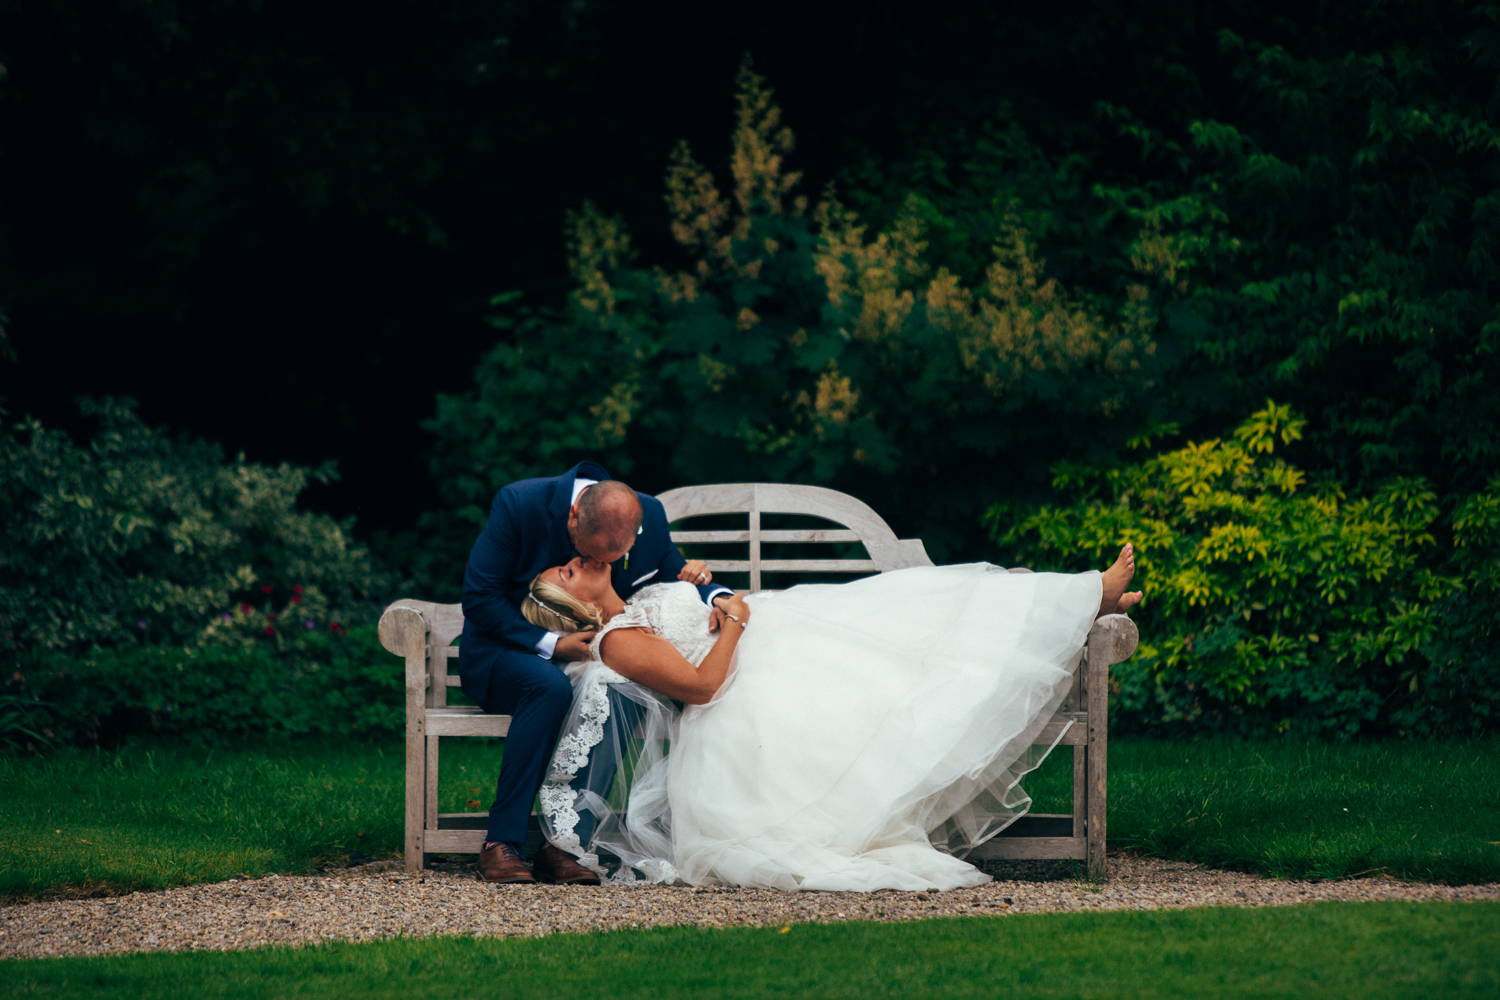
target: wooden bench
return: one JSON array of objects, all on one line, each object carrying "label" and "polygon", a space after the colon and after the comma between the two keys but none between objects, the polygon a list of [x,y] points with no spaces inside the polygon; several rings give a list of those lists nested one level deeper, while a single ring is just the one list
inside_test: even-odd
[{"label": "wooden bench", "polygon": [[[760,590],[764,573],[865,574],[932,564],[920,539],[899,539],[869,506],[843,493],[818,487],[775,484],[727,484],[679,488],[659,496],[671,523],[712,515],[746,515],[745,528],[672,531],[677,545],[747,545],[746,559],[704,559],[713,573],[746,573],[751,591]],[[438,813],[439,738],[446,736],[505,737],[511,717],[485,714],[477,707],[447,705],[447,692],[460,681],[449,669],[464,622],[461,607],[402,599],[386,608],[378,628],[384,648],[406,660],[407,745],[406,749],[405,854],[407,871],[420,871],[428,853],[479,853],[484,843],[488,813]],[[1137,645],[1137,631],[1128,616],[1110,615],[1094,624],[1062,707],[1037,738],[1038,744],[1073,746],[1073,813],[1027,815],[968,855],[972,859],[1075,859],[1086,862],[1091,873],[1102,873],[1106,846],[1107,699],[1109,666],[1129,659]],[[762,546],[784,544],[860,543],[868,558],[762,559]],[[762,514],[810,516],[832,524],[828,527],[762,528]],[[532,840],[540,837],[533,822]]]}]

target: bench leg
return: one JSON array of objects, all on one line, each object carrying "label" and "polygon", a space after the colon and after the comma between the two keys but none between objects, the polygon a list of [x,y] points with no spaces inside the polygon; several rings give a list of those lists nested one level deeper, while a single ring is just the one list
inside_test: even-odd
[{"label": "bench leg", "polygon": [[424,814],[424,827],[429,830],[439,830],[438,792],[439,756],[439,745],[440,737],[430,736],[426,738],[426,776]]},{"label": "bench leg", "polygon": [[1073,825],[1071,835],[1075,838],[1083,838],[1087,836],[1087,773],[1086,767],[1087,749],[1083,745],[1073,745],[1072,809]]},{"label": "bench leg", "polygon": [[405,842],[404,847],[406,873],[413,874],[420,872],[425,865],[424,844],[424,817],[426,773],[424,723],[418,715],[408,721],[405,770],[406,776],[405,803]]},{"label": "bench leg", "polygon": [[1106,874],[1105,856],[1106,852],[1106,735],[1102,732],[1090,735],[1090,743],[1087,754],[1087,790],[1086,797],[1088,870],[1091,876],[1102,876]]}]

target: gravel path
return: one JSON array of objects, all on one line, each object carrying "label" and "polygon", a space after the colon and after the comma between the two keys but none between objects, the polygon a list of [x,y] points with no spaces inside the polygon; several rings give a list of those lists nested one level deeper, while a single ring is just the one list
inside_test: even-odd
[{"label": "gravel path", "polygon": [[474,865],[448,865],[408,878],[394,861],[313,877],[269,877],[101,899],[41,902],[0,908],[0,958],[126,953],[145,950],[240,949],[272,944],[297,945],[330,940],[360,941],[427,935],[534,936],[548,933],[683,924],[723,927],[849,920],[909,920],[942,916],[1192,907],[1285,905],[1327,900],[1500,900],[1500,884],[1453,887],[1404,882],[1388,877],[1321,883],[1279,881],[1155,859],[1109,859],[1109,881],[1097,887],[1070,880],[1061,865],[1049,862],[990,863],[987,868],[998,880],[982,887],[938,893],[786,893],[768,890],[655,887],[501,887],[477,882]]}]

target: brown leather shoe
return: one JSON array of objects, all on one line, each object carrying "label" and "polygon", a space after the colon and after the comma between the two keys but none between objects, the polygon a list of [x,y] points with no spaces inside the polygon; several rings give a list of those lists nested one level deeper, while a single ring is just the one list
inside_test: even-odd
[{"label": "brown leather shoe", "polygon": [[596,873],[578,864],[572,855],[546,842],[533,857],[533,868],[537,877],[544,881],[562,885],[600,885],[600,879]]},{"label": "brown leather shoe", "polygon": [[528,869],[515,847],[508,843],[501,843],[490,848],[482,850],[479,856],[479,876],[482,881],[506,884],[535,884],[536,879]]}]

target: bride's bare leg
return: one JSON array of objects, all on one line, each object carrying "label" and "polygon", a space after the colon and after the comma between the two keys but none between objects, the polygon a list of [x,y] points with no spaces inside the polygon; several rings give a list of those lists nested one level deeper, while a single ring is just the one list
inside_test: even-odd
[{"label": "bride's bare leg", "polygon": [[1127,592],[1126,588],[1134,576],[1134,561],[1133,546],[1127,543],[1121,550],[1115,562],[1103,572],[1103,597],[1098,614],[1102,617],[1109,614],[1124,613],[1142,599],[1143,591]]}]

